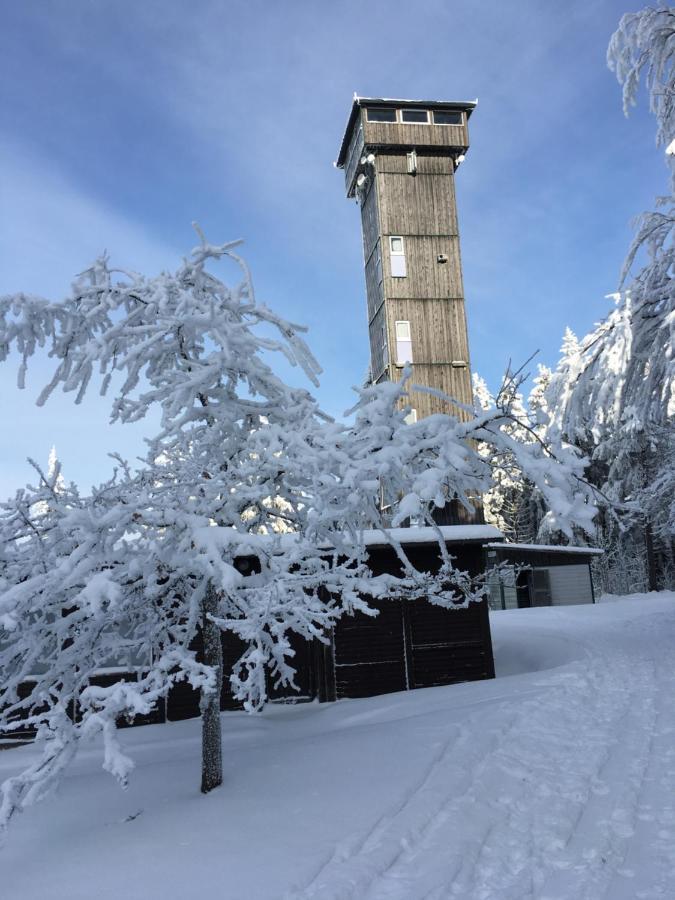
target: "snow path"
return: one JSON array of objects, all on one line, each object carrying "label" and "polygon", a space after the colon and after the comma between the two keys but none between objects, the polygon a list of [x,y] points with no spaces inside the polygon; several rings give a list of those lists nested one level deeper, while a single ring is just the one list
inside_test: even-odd
[{"label": "snow path", "polygon": [[[198,794],[199,723],[195,721],[127,730],[120,737],[138,766],[125,793],[102,771],[99,747],[84,748],[58,794],[18,817],[0,854],[0,898],[18,896],[34,900],[179,900],[204,895],[226,900],[573,900],[646,900],[675,897],[675,593],[626,598],[594,606],[509,611],[492,615],[498,679],[333,704],[271,708],[259,717],[223,714],[225,784],[206,798]],[[36,752],[30,747],[0,753],[0,780],[24,763]]]},{"label": "snow path", "polygon": [[[287,895],[294,898],[365,898],[395,900],[457,898],[515,900],[573,897],[591,900],[675,896],[675,714],[675,676],[672,671],[675,634],[672,617],[666,630],[661,615],[630,623],[627,634],[606,638],[594,631],[586,659],[546,680],[543,693],[517,706],[505,702],[492,716],[487,728],[479,711],[440,748],[421,781],[368,832],[339,847],[301,892]],[[631,855],[649,854],[649,869],[636,891]],[[483,734],[479,746],[472,748],[476,734]]]}]

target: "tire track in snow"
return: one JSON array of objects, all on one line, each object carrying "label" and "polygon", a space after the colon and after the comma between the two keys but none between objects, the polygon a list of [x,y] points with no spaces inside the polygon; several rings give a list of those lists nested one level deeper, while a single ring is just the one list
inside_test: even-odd
[{"label": "tire track in snow", "polygon": [[404,853],[424,840],[425,835],[452,796],[462,796],[481,777],[487,761],[507,732],[518,728],[522,711],[504,710],[505,704],[498,706],[496,722],[484,747],[478,754],[471,749],[475,734],[471,723],[480,713],[473,714],[468,721],[460,726],[459,735],[446,740],[427,768],[423,777],[413,788],[408,790],[396,807],[378,820],[366,834],[338,847],[302,891],[286,895],[288,900],[340,900],[365,897],[374,880],[391,868]]},{"label": "tire track in snow", "polygon": [[340,843],[336,849],[328,855],[305,888],[302,894],[290,893],[286,895],[286,900],[293,900],[302,896],[322,882],[323,875],[330,867],[344,863],[361,853],[367,852],[377,844],[379,836],[384,834],[392,821],[404,811],[412,798],[418,795],[429,781],[434,771],[462,735],[462,729],[458,726],[454,726],[450,737],[440,744],[439,750],[433,755],[422,776],[404,795],[398,803],[377,819],[373,825],[365,834]]},{"label": "tire track in snow", "polygon": [[[645,641],[621,651],[600,641],[593,659],[574,664],[549,678],[545,691],[534,700],[515,699],[489,712],[491,737],[476,755],[472,750],[472,736],[486,731],[481,712],[471,715],[462,733],[446,741],[414,788],[365,835],[338,849],[296,898],[395,900],[527,900],[557,900],[572,896],[587,900],[664,897],[675,881],[675,801],[657,817],[643,800],[646,785],[666,791],[675,799],[675,715],[663,706],[667,690],[675,687],[675,678],[664,684],[663,661],[670,658],[672,635],[655,634],[649,657],[640,654]],[[652,885],[637,886],[631,881],[630,850],[642,814],[654,861]],[[630,627],[649,631],[648,620]],[[609,784],[623,786],[611,794]]]}]

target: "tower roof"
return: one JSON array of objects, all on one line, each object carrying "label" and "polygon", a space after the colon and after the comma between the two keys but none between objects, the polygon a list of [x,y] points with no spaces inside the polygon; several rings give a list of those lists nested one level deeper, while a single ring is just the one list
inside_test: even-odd
[{"label": "tower roof", "polygon": [[467,101],[419,100],[388,98],[359,97],[355,93],[352,106],[335,164],[336,168],[343,168],[353,128],[360,109],[379,106],[413,107],[423,109],[437,109],[460,110],[465,112],[468,119],[477,104],[477,100]]}]

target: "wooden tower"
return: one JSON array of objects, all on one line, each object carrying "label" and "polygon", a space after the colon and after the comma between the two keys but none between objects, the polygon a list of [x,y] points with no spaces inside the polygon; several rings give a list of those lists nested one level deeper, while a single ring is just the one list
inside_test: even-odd
[{"label": "wooden tower", "polygon": [[[455,193],[454,174],[469,146],[468,121],[476,102],[454,102],[391,100],[355,97],[336,163],[344,171],[347,197],[357,197],[361,210],[372,381],[399,379],[406,361],[412,363],[412,382],[439,389],[466,405],[473,405]],[[459,412],[435,397],[417,392],[410,395],[413,419],[439,412]]]}]

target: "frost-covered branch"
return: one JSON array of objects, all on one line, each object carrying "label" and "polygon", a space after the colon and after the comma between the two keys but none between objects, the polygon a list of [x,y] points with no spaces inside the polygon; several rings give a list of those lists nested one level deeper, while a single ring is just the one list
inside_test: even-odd
[{"label": "frost-covered branch", "polygon": [[[71,295],[60,305],[20,295],[0,301],[0,351],[4,359],[13,347],[21,353],[20,383],[30,357],[44,347],[57,362],[52,378],[40,396],[43,403],[58,386],[80,397],[95,384],[112,393],[111,418],[126,422],[143,418],[154,405],[161,411],[161,426],[137,472],[117,455],[115,476],[85,496],[59,480],[58,469],[0,506],[0,724],[3,729],[34,728],[44,745],[44,761],[3,786],[3,823],[54,783],[83,738],[97,732],[104,737],[104,766],[124,784],[132,766],[115,741],[118,720],[148,714],[178,680],[186,680],[201,693],[201,707],[216,737],[221,671],[213,627],[238,636],[244,650],[228,673],[233,694],[253,711],[265,703],[268,682],[293,686],[292,634],[323,641],[341,616],[358,611],[372,615],[369,598],[424,596],[447,607],[482,599],[485,587],[454,566],[433,516],[438,508],[456,500],[469,508],[490,486],[494,469],[478,443],[511,460],[547,499],[549,527],[571,537],[575,528],[588,529],[594,511],[590,495],[578,480],[584,462],[570,449],[519,440],[514,397],[505,392],[498,405],[460,422],[453,399],[445,396],[448,413],[406,423],[408,373],[400,384],[370,385],[359,391],[352,424],[333,422],[307,390],[286,385],[269,362],[280,353],[315,382],[319,369],[298,328],[257,302],[249,272],[230,244],[212,245],[201,235],[201,243],[177,272],[150,278],[113,269],[103,256],[76,281]],[[382,495],[392,498],[394,526],[413,519],[437,528],[441,569],[435,575],[417,569],[390,528],[392,515],[382,509]],[[401,574],[374,577],[368,568],[364,531],[378,528],[400,558]],[[230,289],[206,268],[226,256],[236,259],[244,275],[241,285]],[[97,675],[109,665],[129,674],[126,681],[104,686]],[[242,558],[257,558],[257,571],[244,577],[239,571]],[[204,658],[196,656],[194,640],[202,641]]]}]

